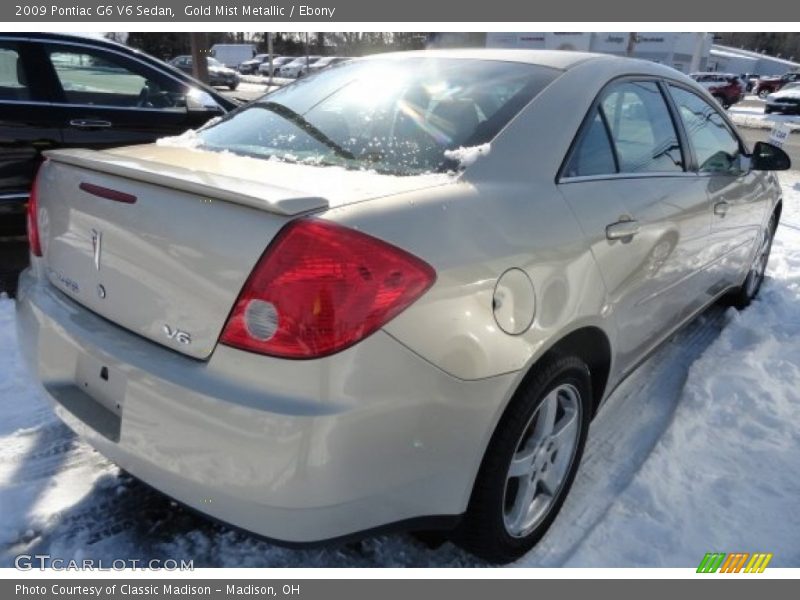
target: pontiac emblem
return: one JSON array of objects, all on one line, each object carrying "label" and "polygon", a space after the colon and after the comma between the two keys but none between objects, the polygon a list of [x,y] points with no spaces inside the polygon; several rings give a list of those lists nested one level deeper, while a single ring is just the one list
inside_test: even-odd
[{"label": "pontiac emblem", "polygon": [[100,270],[101,255],[102,239],[102,232],[95,229],[91,229],[91,235],[93,252],[94,264],[97,270]]}]

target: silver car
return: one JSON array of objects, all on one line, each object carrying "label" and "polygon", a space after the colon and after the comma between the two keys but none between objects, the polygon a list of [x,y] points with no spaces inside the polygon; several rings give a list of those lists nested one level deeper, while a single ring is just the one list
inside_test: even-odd
[{"label": "silver car", "polygon": [[761,285],[781,207],[781,189],[772,170],[789,168],[788,156],[774,146],[759,143],[751,153],[723,111],[701,86],[670,68],[643,61],[571,52],[471,50],[403,53],[349,62],[278,90],[199,131],[151,145],[100,151],[51,151],[36,180],[29,209],[32,267],[22,275],[17,306],[19,335],[27,360],[63,420],[103,454],[137,477],[196,510],[275,540],[305,544],[397,527],[414,530],[447,529],[454,540],[489,561],[511,561],[530,549],[554,521],[576,474],[591,421],[613,389],[676,330],[724,295],[743,308]]}]

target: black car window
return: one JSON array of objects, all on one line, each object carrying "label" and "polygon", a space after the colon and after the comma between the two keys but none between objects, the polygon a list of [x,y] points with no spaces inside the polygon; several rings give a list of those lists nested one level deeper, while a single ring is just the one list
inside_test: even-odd
[{"label": "black car window", "polygon": [[0,100],[9,100],[22,101],[29,100],[31,96],[27,78],[17,46],[11,43],[2,42],[0,45]]},{"label": "black car window", "polygon": [[608,124],[619,162],[619,172],[624,173],[667,172],[683,171],[683,160],[677,134],[665,101],[656,83],[655,82],[625,82],[611,86],[603,95],[601,106]]},{"label": "black car window", "polygon": [[696,94],[682,88],[670,85],[669,89],[677,107],[688,137],[695,153],[700,172],[721,173],[738,173],[740,169],[740,143],[716,108]]},{"label": "black car window", "polygon": [[616,173],[616,166],[613,151],[606,127],[603,121],[598,108],[593,111],[593,115],[583,131],[581,138],[575,146],[569,162],[564,173],[565,177],[593,176]]},{"label": "black car window", "polygon": [[129,107],[165,109],[185,107],[185,91],[180,84],[142,66],[135,66],[132,62],[108,53],[84,47],[74,48],[55,45],[47,47],[47,54],[53,66],[63,91],[64,101],[69,104],[114,107]]}]

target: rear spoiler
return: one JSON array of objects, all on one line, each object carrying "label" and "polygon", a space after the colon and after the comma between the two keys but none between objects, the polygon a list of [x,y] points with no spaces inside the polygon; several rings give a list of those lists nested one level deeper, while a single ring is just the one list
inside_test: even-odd
[{"label": "rear spoiler", "polygon": [[309,212],[328,209],[330,203],[326,198],[305,195],[301,192],[265,183],[203,172],[147,160],[118,155],[108,152],[83,149],[62,149],[45,151],[44,156],[53,161],[191,193],[286,216],[293,216]]}]

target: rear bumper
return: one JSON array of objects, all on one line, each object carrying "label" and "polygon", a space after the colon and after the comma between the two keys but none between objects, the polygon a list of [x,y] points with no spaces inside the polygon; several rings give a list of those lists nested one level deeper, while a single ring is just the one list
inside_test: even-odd
[{"label": "rear bumper", "polygon": [[472,382],[457,380],[434,367],[381,331],[348,350],[318,361],[290,361],[267,358],[219,345],[208,362],[191,359],[127,332],[84,309],[35,276],[36,265],[21,275],[17,307],[19,338],[27,364],[49,394],[59,417],[103,454],[140,479],[194,509],[266,537],[292,543],[317,542],[430,515],[458,515],[465,510],[475,475],[498,413],[516,379],[513,374]]}]

